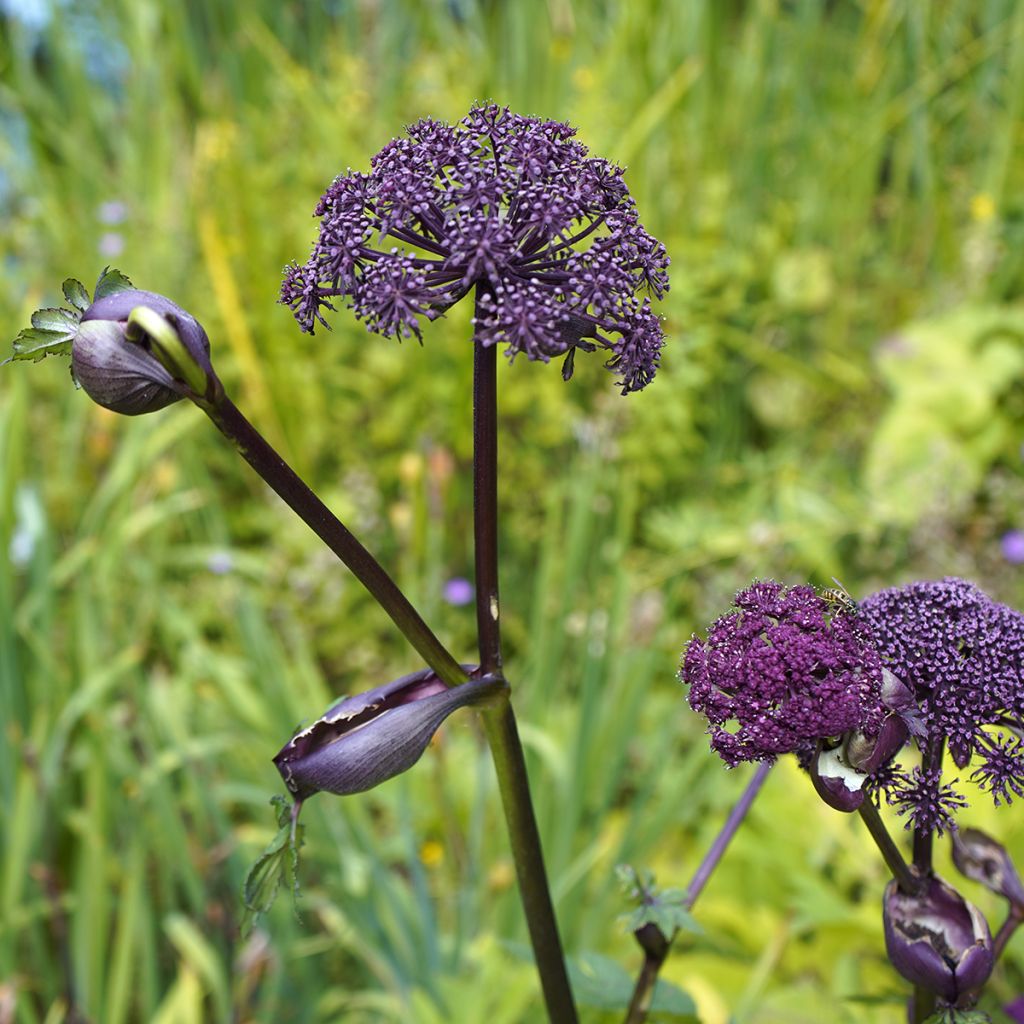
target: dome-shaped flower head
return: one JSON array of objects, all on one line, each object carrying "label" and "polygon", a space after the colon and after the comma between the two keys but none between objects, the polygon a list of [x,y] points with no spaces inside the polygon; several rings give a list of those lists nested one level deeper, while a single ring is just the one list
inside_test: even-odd
[{"label": "dome-shaped flower head", "polygon": [[[966,580],[951,577],[938,581],[925,581],[878,592],[859,602],[859,617],[888,669],[914,691],[924,732],[938,742],[947,741],[952,760],[962,769],[974,758],[973,780],[991,793],[997,805],[1024,793],[1024,615],[992,600]],[[879,787],[919,825],[941,828],[950,826],[952,812],[965,802],[934,768],[901,773],[890,769],[881,775]]]},{"label": "dome-shaped flower head", "polygon": [[668,288],[666,248],[644,230],[623,179],[623,169],[590,154],[567,124],[523,116],[492,104],[475,107],[455,126],[425,118],[373,157],[370,173],[350,172],[333,181],[314,212],[321,220],[319,235],[307,263],[287,267],[280,300],[291,307],[302,329],[311,333],[335,300],[343,300],[372,331],[400,338],[421,335],[422,320],[433,320],[478,285],[474,338],[479,345],[503,344],[510,358],[522,352],[531,360],[565,356],[564,377],[570,376],[576,349],[605,351],[624,393],[641,389],[654,377],[663,340],[661,324],[644,292],[660,298]]},{"label": "dome-shaped flower head", "polygon": [[744,761],[770,759],[788,752],[811,753],[819,740],[839,737],[853,730],[876,735],[887,715],[882,698],[882,669],[877,654],[863,633],[857,615],[833,612],[832,607],[809,586],[784,587],[777,582],[758,582],[735,596],[735,609],[717,620],[710,628],[706,639],[695,636],[685,651],[681,676],[689,688],[689,705],[708,718],[712,747],[730,767]]}]

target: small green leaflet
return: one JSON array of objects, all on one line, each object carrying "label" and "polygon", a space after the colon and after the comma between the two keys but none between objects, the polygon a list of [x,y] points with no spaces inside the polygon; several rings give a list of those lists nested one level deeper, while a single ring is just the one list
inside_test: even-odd
[{"label": "small green leaflet", "polygon": [[77,280],[72,278],[67,278],[62,285],[62,291],[67,301],[80,313],[84,313],[90,304],[88,293],[83,284]]},{"label": "small green leaflet", "polygon": [[33,313],[31,319],[32,326],[21,331],[13,341],[14,354],[9,359],[38,361],[48,355],[57,354],[63,355],[68,353],[79,323],[80,314],[61,308],[44,308]]},{"label": "small green leaflet", "polygon": [[62,283],[62,293],[73,309],[57,308],[46,308],[38,310],[30,317],[32,326],[21,331],[13,341],[13,354],[0,365],[17,360],[39,361],[48,355],[68,355],[82,315],[92,302],[104,297],[134,287],[128,277],[117,270],[107,267],[101,272],[91,301],[84,285],[76,279],[68,278]]},{"label": "small green leaflet", "polygon": [[960,1010],[953,1008],[947,1008],[928,1018],[925,1024],[992,1024],[992,1019],[988,1014],[975,1010]]},{"label": "small green leaflet", "polygon": [[270,802],[275,808],[278,825],[278,832],[250,868],[243,885],[243,900],[245,908],[241,925],[242,935],[248,935],[261,916],[269,911],[284,880],[289,878],[294,904],[301,894],[298,880],[299,850],[303,844],[303,826],[297,823],[299,804],[293,805],[285,796],[275,795]]},{"label": "small green leaflet", "polygon": [[98,301],[106,296],[134,288],[128,277],[117,270],[106,266],[98,278],[93,298],[94,302]]},{"label": "small green leaflet", "polygon": [[630,865],[623,864],[616,867],[616,875],[628,900],[636,904],[635,909],[619,918],[628,931],[634,932],[648,924],[655,924],[670,942],[677,931],[682,930],[699,933],[703,930],[687,910],[687,893],[679,889],[658,889],[654,884],[654,875],[649,871],[639,872]]}]

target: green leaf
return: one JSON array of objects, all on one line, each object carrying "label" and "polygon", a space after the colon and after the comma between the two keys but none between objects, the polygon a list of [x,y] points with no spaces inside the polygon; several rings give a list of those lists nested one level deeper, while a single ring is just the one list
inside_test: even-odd
[{"label": "green leaf", "polygon": [[285,798],[279,795],[272,798],[271,803],[275,806],[278,825],[277,833],[250,868],[243,883],[243,900],[245,907],[241,927],[243,935],[247,935],[261,916],[270,910],[285,879],[290,876],[293,900],[297,901],[300,895],[298,876],[299,857],[298,850],[303,844],[302,838],[303,826],[297,824],[297,809],[293,815],[292,804]]},{"label": "green leaf", "polygon": [[[567,959],[567,966],[574,994],[578,1003],[601,1010],[620,1012],[627,1008],[632,997],[635,981],[619,963],[596,953],[585,952]],[[696,1007],[692,997],[671,983],[659,978],[654,989],[651,1010],[660,1013],[665,1020],[684,1021],[696,1020]]]},{"label": "green leaf", "polygon": [[698,934],[703,930],[687,909],[687,893],[683,890],[672,888],[661,890],[654,885],[654,875],[648,870],[638,871],[628,864],[616,866],[616,874],[627,898],[637,904],[633,911],[619,918],[628,931],[634,932],[648,924],[655,924],[670,941],[677,931],[683,930]]},{"label": "green leaf", "polygon": [[73,335],[65,331],[57,331],[33,328],[29,328],[20,332],[13,342],[14,354],[6,361],[19,360],[27,360],[38,361],[48,355],[65,355],[70,352]]},{"label": "green leaf", "polygon": [[93,300],[94,302],[109,295],[115,294],[122,291],[129,290],[134,287],[128,277],[117,270],[106,267],[99,276],[94,293]]},{"label": "green leaf", "polygon": [[62,291],[67,301],[76,309],[80,312],[84,312],[90,306],[90,301],[87,290],[82,283],[77,280],[72,278],[67,278],[62,285]]},{"label": "green leaf", "polygon": [[80,319],[77,314],[62,308],[44,308],[33,313],[31,317],[32,327],[40,330],[66,333],[69,337],[73,337],[79,325]]}]

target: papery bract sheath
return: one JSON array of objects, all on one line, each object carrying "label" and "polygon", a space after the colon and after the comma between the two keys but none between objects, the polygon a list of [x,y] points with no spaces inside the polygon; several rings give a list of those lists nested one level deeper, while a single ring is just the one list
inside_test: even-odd
[{"label": "papery bract sheath", "polygon": [[348,795],[368,790],[409,769],[420,757],[440,725],[455,709],[486,701],[502,692],[506,685],[501,678],[486,676],[449,689],[431,669],[422,670],[336,703],[323,717],[299,733],[273,758],[289,790],[301,801],[319,791]]},{"label": "papery bract sheath", "polygon": [[72,344],[72,368],[75,378],[90,397],[101,406],[126,415],[137,415],[162,409],[188,395],[188,389],[147,349],[144,336],[141,343],[128,339],[129,319],[134,309],[143,307],[159,314],[176,333],[189,359],[197,365],[206,382],[214,379],[210,356],[210,345],[205,330],[194,318],[174,302],[161,295],[137,289],[124,289],[98,299],[82,313],[81,322]]},{"label": "papery bract sheath", "polygon": [[954,1007],[987,980],[994,964],[991,935],[983,914],[946,883],[934,876],[924,880],[919,893],[904,893],[893,880],[886,888],[883,900],[883,917],[887,954],[894,967],[907,980],[924,987]]},{"label": "papery bract sheath", "polygon": [[974,828],[964,828],[952,832],[952,858],[958,870],[967,877],[980,883],[990,890],[1003,896],[1016,908],[1024,909],[1024,884],[1006,848],[993,838],[982,831]]}]

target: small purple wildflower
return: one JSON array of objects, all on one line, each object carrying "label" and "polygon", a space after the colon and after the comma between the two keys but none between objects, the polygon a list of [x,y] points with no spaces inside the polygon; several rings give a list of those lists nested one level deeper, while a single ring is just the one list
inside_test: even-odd
[{"label": "small purple wildflower", "polygon": [[446,582],[443,589],[444,600],[449,604],[457,607],[469,604],[474,599],[474,588],[472,583],[464,577],[453,577]]},{"label": "small purple wildflower", "polygon": [[1019,564],[1024,563],[1024,531],[1015,529],[1006,532],[1002,537],[1000,543],[1002,553],[1005,560],[1013,564]]},{"label": "small purple wildflower", "polygon": [[[975,757],[971,780],[992,794],[996,805],[1024,794],[1024,615],[988,598],[980,589],[964,580],[950,577],[880,591],[859,602],[859,615],[887,668],[913,690],[926,735],[946,741],[953,762],[962,769]],[[965,804],[950,784],[942,784],[940,772],[902,771],[891,765],[872,784],[914,820],[941,831],[952,826],[952,812]]]},{"label": "small purple wildflower", "polygon": [[101,223],[109,225],[116,225],[125,221],[128,214],[128,207],[126,203],[120,200],[115,199],[105,201],[100,204],[97,209],[97,216]]},{"label": "small purple wildflower", "polygon": [[660,298],[668,288],[666,248],[644,230],[623,179],[623,168],[590,155],[567,124],[517,115],[494,104],[475,107],[455,126],[427,118],[412,125],[372,159],[370,173],[351,172],[335,179],[314,211],[321,220],[319,235],[307,263],[286,268],[280,297],[309,334],[341,298],[370,330],[397,338],[421,337],[421,320],[434,320],[477,285],[476,340],[484,346],[504,344],[510,359],[519,353],[543,362],[565,355],[564,377],[571,376],[574,351],[603,349],[624,393],[640,390],[654,378],[663,341],[662,325],[641,290]]},{"label": "small purple wildflower", "polygon": [[809,753],[818,741],[859,729],[876,734],[887,714],[881,699],[882,665],[855,616],[844,613],[833,614],[828,603],[809,586],[784,587],[775,581],[758,582],[736,595],[735,610],[721,617],[710,627],[706,641],[695,635],[685,651],[681,678],[690,688],[689,705],[708,719],[712,747],[731,768],[742,761],[767,760],[788,752]]},{"label": "small purple wildflower", "polygon": [[109,231],[102,234],[98,242],[97,247],[99,254],[107,258],[115,258],[123,252],[125,244],[123,236],[117,232]]}]

